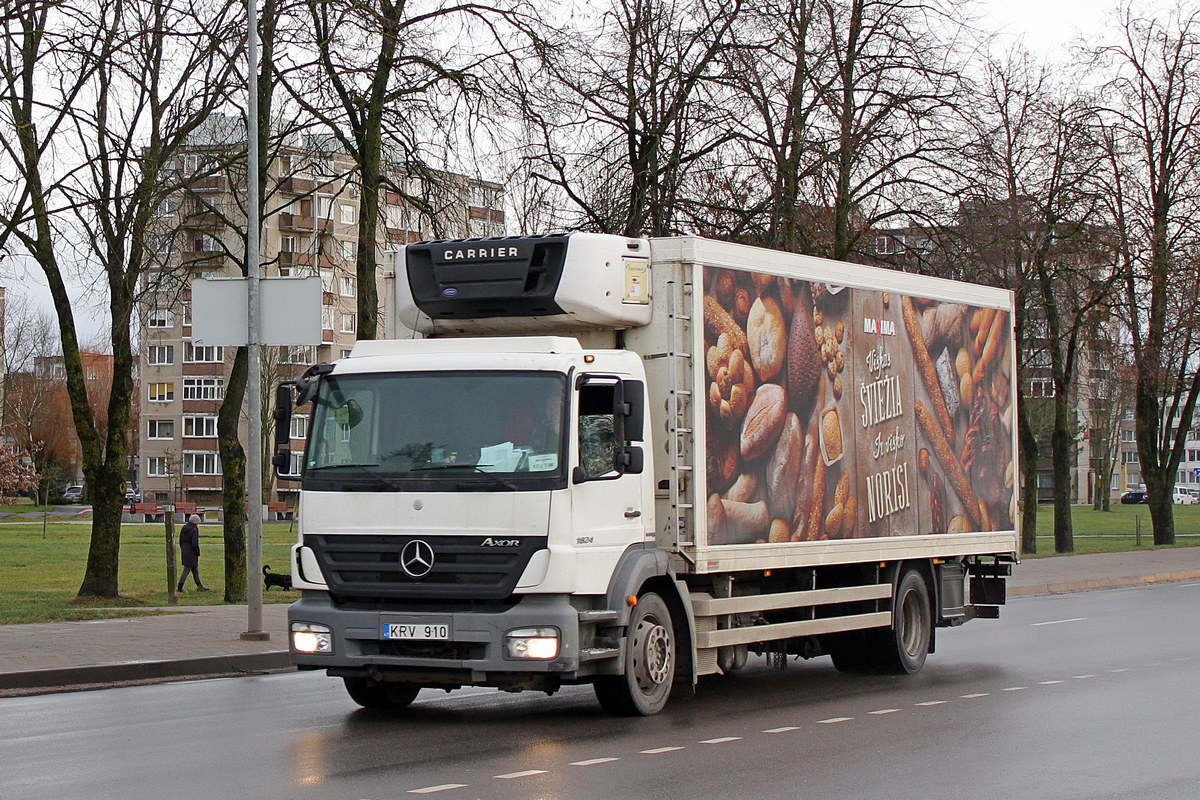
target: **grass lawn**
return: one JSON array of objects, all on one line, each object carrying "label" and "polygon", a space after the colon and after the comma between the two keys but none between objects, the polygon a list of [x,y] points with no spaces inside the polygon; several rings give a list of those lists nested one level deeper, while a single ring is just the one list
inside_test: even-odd
[{"label": "grass lawn", "polygon": [[[75,596],[82,580],[91,531],[88,523],[48,522],[44,532],[41,523],[0,523],[0,624],[110,618],[159,613],[167,603],[165,532],[161,525],[123,525],[120,555],[119,586],[123,599],[102,603],[74,604]],[[1075,553],[1113,552],[1139,549],[1136,533],[1139,518],[1142,532],[1140,549],[1153,549],[1153,537],[1146,505],[1114,506],[1112,512],[1096,512],[1082,505],[1072,509]],[[215,605],[223,602],[224,591],[222,530],[218,523],[201,525],[200,575],[212,592],[183,594],[179,602],[189,605]],[[296,536],[293,524],[276,523],[263,525],[263,560],[278,572],[288,572],[290,549]],[[1175,507],[1177,546],[1200,546],[1200,505]],[[1040,505],[1038,511],[1038,553],[1034,557],[1054,556],[1052,506]],[[265,602],[290,602],[299,597],[299,591],[272,591],[263,594]]]},{"label": "grass lawn", "polygon": [[[0,624],[126,617],[154,613],[168,604],[165,532],[162,525],[124,525],[122,531],[118,581],[122,599],[100,603],[93,600],[79,606],[73,602],[83,578],[91,531],[90,523],[50,522],[44,532],[41,523],[11,524],[0,523]],[[224,601],[224,549],[220,523],[208,523],[200,526],[200,576],[211,592],[204,593],[189,591],[179,597],[182,605],[218,605]],[[279,572],[289,572],[290,548],[296,538],[295,528],[286,522],[263,525],[263,561]],[[264,602],[290,602],[299,598],[299,592],[274,589],[264,594]],[[187,589],[193,588],[190,576]]]}]

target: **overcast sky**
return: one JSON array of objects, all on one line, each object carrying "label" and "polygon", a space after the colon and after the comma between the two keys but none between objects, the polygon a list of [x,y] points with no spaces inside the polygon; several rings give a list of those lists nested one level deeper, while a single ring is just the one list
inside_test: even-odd
[{"label": "overcast sky", "polygon": [[[1104,33],[1107,21],[1116,3],[1111,0],[977,0],[982,14],[981,27],[1000,32],[1002,36],[1001,47],[1020,38],[1031,53],[1051,61],[1065,59],[1066,49],[1078,35],[1093,40]],[[52,308],[44,278],[34,263],[23,259],[7,259],[3,264],[0,280],[10,294],[30,294],[48,311]],[[76,323],[82,343],[107,338],[107,311],[105,298],[93,294],[85,299],[83,289],[74,288],[79,299],[75,305]],[[1145,14],[1170,5],[1159,0],[1124,0],[1131,3],[1137,12]]]}]

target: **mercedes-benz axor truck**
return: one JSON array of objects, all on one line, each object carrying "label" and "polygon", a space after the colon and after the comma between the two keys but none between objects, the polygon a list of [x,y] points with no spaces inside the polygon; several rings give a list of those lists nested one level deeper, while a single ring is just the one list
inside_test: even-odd
[{"label": "mercedes-benz axor truck", "polygon": [[837,669],[916,673],[934,649],[936,630],[998,613],[1018,547],[1013,295],[1005,290],[687,236],[650,239],[579,233],[413,243],[397,254],[393,324],[405,336],[357,343],[347,358],[313,367],[277,392],[275,464],[290,464],[289,420],[307,415],[292,577],[302,596],[288,611],[293,664],[341,678],[354,701],[369,707],[404,708],[424,688],[488,687],[553,692],[562,685],[591,684],[602,707],[617,714],[656,714],[675,688],[693,689],[699,676],[738,670],[753,652],[782,665],[790,657],[830,656]]}]

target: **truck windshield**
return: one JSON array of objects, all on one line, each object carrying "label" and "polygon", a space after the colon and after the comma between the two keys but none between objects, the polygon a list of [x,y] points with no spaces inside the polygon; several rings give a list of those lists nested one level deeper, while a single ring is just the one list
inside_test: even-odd
[{"label": "truck windshield", "polygon": [[315,399],[303,487],[316,490],[369,491],[430,489],[495,491],[554,488],[565,483],[564,401],[566,397],[566,377],[554,372],[482,372],[369,373],[325,376]]}]

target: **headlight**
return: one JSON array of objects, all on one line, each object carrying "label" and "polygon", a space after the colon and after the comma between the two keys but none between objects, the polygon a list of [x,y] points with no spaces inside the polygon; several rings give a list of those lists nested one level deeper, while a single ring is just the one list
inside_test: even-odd
[{"label": "headlight", "polygon": [[559,650],[559,633],[558,629],[550,627],[516,629],[506,633],[506,650],[508,658],[549,660],[557,657]]},{"label": "headlight", "polygon": [[332,652],[332,637],[330,628],[326,626],[312,623],[300,622],[293,622],[290,627],[292,649],[298,652],[314,654],[327,654]]}]

